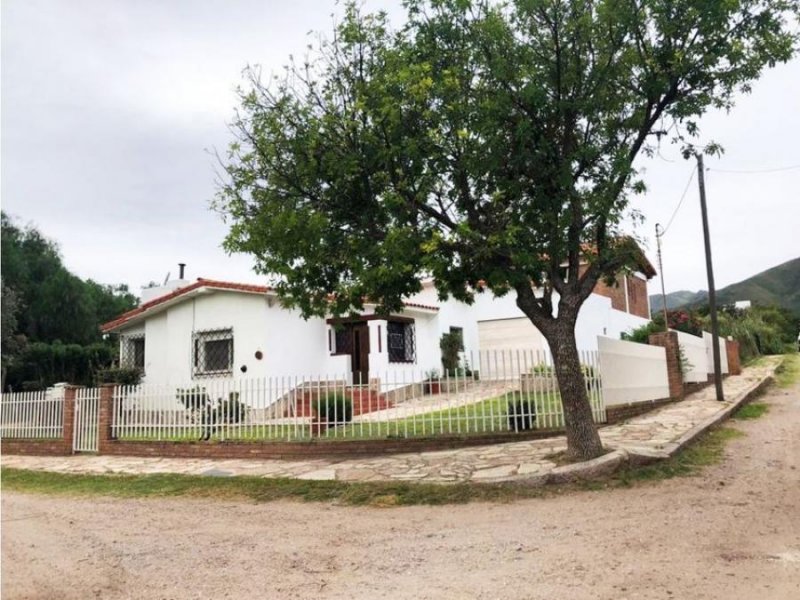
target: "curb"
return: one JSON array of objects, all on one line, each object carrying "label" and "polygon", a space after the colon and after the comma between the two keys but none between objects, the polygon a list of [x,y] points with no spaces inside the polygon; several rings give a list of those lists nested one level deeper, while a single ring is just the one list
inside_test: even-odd
[{"label": "curb", "polygon": [[695,426],[662,449],[617,447],[607,454],[591,460],[554,468],[546,477],[540,476],[534,481],[526,482],[523,478],[508,479],[509,483],[526,483],[530,485],[560,484],[594,480],[610,475],[626,465],[639,466],[670,458],[707,431],[729,418],[735,411],[758,395],[774,382],[774,369],[765,378],[754,383],[730,401],[726,401],[727,406],[720,412]]}]

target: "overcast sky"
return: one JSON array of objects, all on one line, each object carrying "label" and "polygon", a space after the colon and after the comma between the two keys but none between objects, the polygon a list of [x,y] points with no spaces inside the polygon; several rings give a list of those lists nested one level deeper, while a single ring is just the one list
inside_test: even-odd
[{"label": "overcast sky", "polygon": [[[80,276],[106,283],[127,282],[135,292],[150,280],[160,281],[181,262],[188,263],[187,276],[254,282],[265,280],[252,272],[248,256],[229,256],[220,248],[227,226],[208,208],[215,191],[215,160],[209,151],[224,150],[231,138],[226,126],[231,120],[242,69],[248,64],[261,64],[266,73],[279,71],[291,53],[302,54],[310,31],[331,31],[331,13],[342,10],[331,0],[124,0],[3,0],[2,5],[2,210],[34,225],[59,243],[67,267]],[[721,159],[708,159],[707,187],[717,286],[721,287],[800,255],[800,169],[763,173],[728,173],[720,171],[775,169],[800,165],[800,60],[767,72],[731,114],[710,114],[702,121],[703,139],[722,143],[727,151]],[[663,242],[666,291],[707,288],[696,176]],[[667,224],[686,186],[693,164],[680,159],[676,148],[666,146],[659,157],[642,163],[649,192],[634,203],[647,219],[638,232],[648,240],[647,253],[655,264],[654,224]],[[398,1],[366,1],[367,8],[389,8],[397,23],[402,16]],[[649,290],[654,294],[661,284],[654,279]]]}]

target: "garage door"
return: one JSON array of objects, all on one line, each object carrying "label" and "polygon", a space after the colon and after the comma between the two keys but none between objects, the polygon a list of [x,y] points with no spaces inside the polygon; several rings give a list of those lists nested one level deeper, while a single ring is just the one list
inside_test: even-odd
[{"label": "garage door", "polygon": [[481,321],[478,324],[482,371],[498,371],[509,370],[515,373],[528,370],[532,365],[542,361],[544,357],[543,352],[546,346],[543,336],[527,318],[505,319]]}]

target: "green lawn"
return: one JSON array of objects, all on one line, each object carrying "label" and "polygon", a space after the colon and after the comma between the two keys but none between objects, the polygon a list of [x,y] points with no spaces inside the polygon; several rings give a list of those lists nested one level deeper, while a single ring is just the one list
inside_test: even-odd
[{"label": "green lawn", "polygon": [[[311,425],[217,426],[212,436],[213,440],[258,441],[302,441],[314,438],[335,440],[358,439],[377,439],[455,435],[481,434],[510,431],[509,420],[509,411],[520,410],[512,408],[521,400],[533,402],[536,416],[535,428],[550,429],[563,428],[563,418],[560,414],[560,397],[557,393],[532,395],[523,398],[519,392],[511,392],[502,396],[455,408],[434,411],[409,417],[378,422],[356,422],[329,428],[321,435],[312,435]],[[196,441],[202,436],[202,427],[191,426],[177,431],[153,429],[134,434],[120,435],[120,439],[128,441]]]}]

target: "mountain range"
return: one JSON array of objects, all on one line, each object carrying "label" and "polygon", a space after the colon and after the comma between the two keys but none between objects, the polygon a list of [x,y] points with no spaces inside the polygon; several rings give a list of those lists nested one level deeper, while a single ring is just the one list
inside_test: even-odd
[{"label": "mountain range", "polygon": [[[764,271],[744,280],[717,290],[717,305],[732,304],[737,301],[748,300],[755,304],[766,305],[777,305],[789,309],[800,317],[800,257]],[[695,292],[682,290],[666,294],[666,305],[669,310],[680,308],[691,308],[708,302],[708,293],[704,290]],[[651,312],[662,311],[663,303],[661,294],[650,295]]]}]

